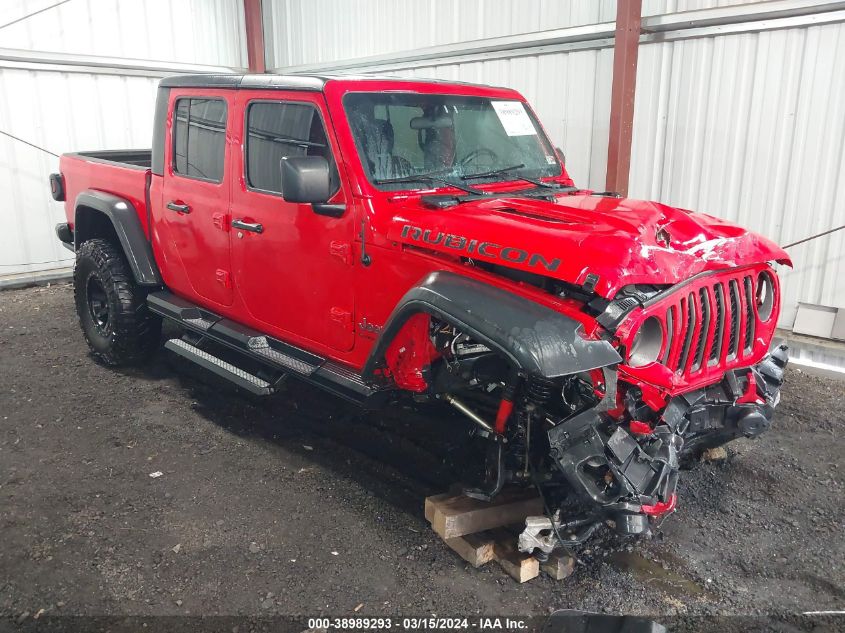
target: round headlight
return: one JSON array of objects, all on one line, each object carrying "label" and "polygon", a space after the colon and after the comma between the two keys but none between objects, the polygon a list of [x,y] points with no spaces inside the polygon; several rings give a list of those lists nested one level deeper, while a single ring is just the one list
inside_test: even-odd
[{"label": "round headlight", "polygon": [[766,322],[771,318],[773,311],[775,300],[775,287],[773,279],[770,272],[764,271],[759,274],[757,281],[756,296],[757,312],[760,320]]},{"label": "round headlight", "polygon": [[658,319],[652,316],[647,318],[641,325],[634,336],[628,355],[628,364],[633,367],[641,367],[657,361],[659,355],[663,344],[663,329]]}]

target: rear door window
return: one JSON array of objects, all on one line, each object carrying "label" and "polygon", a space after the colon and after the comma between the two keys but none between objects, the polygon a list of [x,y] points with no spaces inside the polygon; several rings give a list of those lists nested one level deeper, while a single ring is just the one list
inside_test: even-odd
[{"label": "rear door window", "polygon": [[310,104],[284,102],[256,101],[249,104],[246,121],[247,134],[246,149],[246,180],[250,188],[280,195],[282,191],[280,162],[282,158],[292,156],[322,156],[329,162],[334,191],[337,187],[337,173],[325,129],[317,108]]},{"label": "rear door window", "polygon": [[176,101],[173,126],[173,171],[185,176],[222,183],[224,169],[227,105],[223,99],[197,98],[181,98]]}]

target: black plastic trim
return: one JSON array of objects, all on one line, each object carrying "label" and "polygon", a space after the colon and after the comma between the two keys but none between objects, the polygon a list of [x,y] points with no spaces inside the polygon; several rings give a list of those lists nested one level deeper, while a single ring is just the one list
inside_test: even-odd
[{"label": "black plastic trim", "polygon": [[580,323],[549,308],[496,287],[448,272],[434,272],[405,294],[391,315],[362,372],[365,381],[374,379],[389,344],[412,314],[423,312],[448,321],[487,346],[503,354],[512,364],[531,375],[548,378],[554,378],[619,363],[623,360],[609,342],[583,338]]},{"label": "black plastic trim", "polygon": [[[281,370],[354,403],[369,407],[378,407],[389,392],[366,383],[360,374],[305,350],[213,313],[167,291],[159,291],[148,294],[147,301],[150,311],[175,321],[184,327],[266,366],[275,370]],[[250,346],[250,340],[264,339],[270,348],[300,362],[310,366],[310,371],[303,373],[292,370],[289,365],[273,362]]]},{"label": "black plastic trim", "polygon": [[263,74],[252,75],[234,74],[196,74],[194,75],[178,75],[162,79],[159,84],[159,88],[204,88],[259,89],[294,90],[322,92],[327,79],[310,76],[283,75]]},{"label": "black plastic trim", "polygon": [[93,190],[87,190],[78,195],[75,202],[75,219],[74,244],[76,248],[88,237],[85,233],[85,224],[80,222],[80,208],[89,208],[106,216],[110,221],[120,242],[136,282],[143,286],[157,286],[163,283],[149,243],[144,232],[136,209],[129,200],[110,194]]},{"label": "black plastic trim", "polygon": [[346,205],[342,203],[337,204],[325,203],[312,203],[312,209],[316,214],[334,218],[339,218],[343,216],[346,210]]},{"label": "black plastic trim", "polygon": [[[159,88],[210,88],[233,89],[266,89],[322,92],[326,84],[333,79],[359,81],[363,82],[385,80],[408,83],[413,82],[413,79],[388,75],[357,75],[337,73],[303,74],[293,74],[283,75],[268,73],[264,74],[209,74],[177,75],[162,79],[159,84]],[[425,82],[440,85],[452,85],[503,89],[504,87],[468,82],[438,79],[426,79]]]},{"label": "black plastic trim", "polygon": [[166,134],[167,113],[169,104],[170,88],[160,86],[157,92],[154,114],[151,159],[151,170],[153,174],[160,176],[164,176],[165,158]]},{"label": "black plastic trim", "polygon": [[55,226],[56,234],[62,245],[71,251],[75,251],[73,232],[68,223],[60,223]]}]

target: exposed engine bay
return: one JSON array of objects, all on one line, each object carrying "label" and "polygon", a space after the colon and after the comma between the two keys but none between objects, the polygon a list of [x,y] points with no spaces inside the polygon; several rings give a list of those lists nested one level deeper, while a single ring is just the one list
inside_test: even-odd
[{"label": "exposed engine bay", "polygon": [[542,557],[559,547],[585,542],[603,524],[611,525],[621,535],[646,535],[676,508],[679,470],[703,451],[739,437],[755,437],[769,428],[788,359],[787,347],[779,347],[753,367],[728,370],[719,382],[669,398],[667,404],[657,411],[644,401],[643,389],[615,367],[605,367],[552,379],[526,375],[514,369],[501,355],[444,320],[426,317],[417,327],[427,326],[431,347],[425,377],[431,395],[460,411],[474,426],[473,434],[486,443],[485,480],[464,487],[464,495],[489,501],[507,485],[534,486],[541,493],[547,515],[529,518],[519,540],[519,550]]}]

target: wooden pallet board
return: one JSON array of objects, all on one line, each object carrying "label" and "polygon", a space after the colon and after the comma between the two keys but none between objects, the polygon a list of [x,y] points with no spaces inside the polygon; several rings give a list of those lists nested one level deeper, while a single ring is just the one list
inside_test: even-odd
[{"label": "wooden pallet board", "polygon": [[425,513],[435,532],[444,540],[524,521],[526,516],[542,514],[543,510],[542,500],[537,496],[520,491],[501,493],[490,502],[484,502],[461,495],[448,493],[427,498]]},{"label": "wooden pallet board", "polygon": [[517,582],[522,583],[537,577],[540,572],[540,563],[534,556],[520,552],[517,547],[515,535],[511,531],[501,528],[493,531],[495,542],[494,549],[497,563]]},{"label": "wooden pallet board", "polygon": [[575,559],[570,553],[557,551],[550,554],[548,560],[541,563],[540,566],[541,570],[556,580],[562,580],[570,575],[574,572],[575,564]]},{"label": "wooden pallet board", "polygon": [[443,540],[448,546],[472,566],[478,568],[495,559],[495,542],[492,536],[487,532],[480,532]]},{"label": "wooden pallet board", "polygon": [[542,513],[542,500],[522,491],[505,492],[489,503],[465,497],[455,490],[426,498],[424,512],[433,529],[453,551],[475,568],[480,567],[494,560],[516,581],[522,583],[537,577],[541,570],[559,581],[574,572],[575,559],[567,552],[555,552],[542,564],[536,557],[520,552],[517,546],[517,534],[523,528],[525,517]]}]

